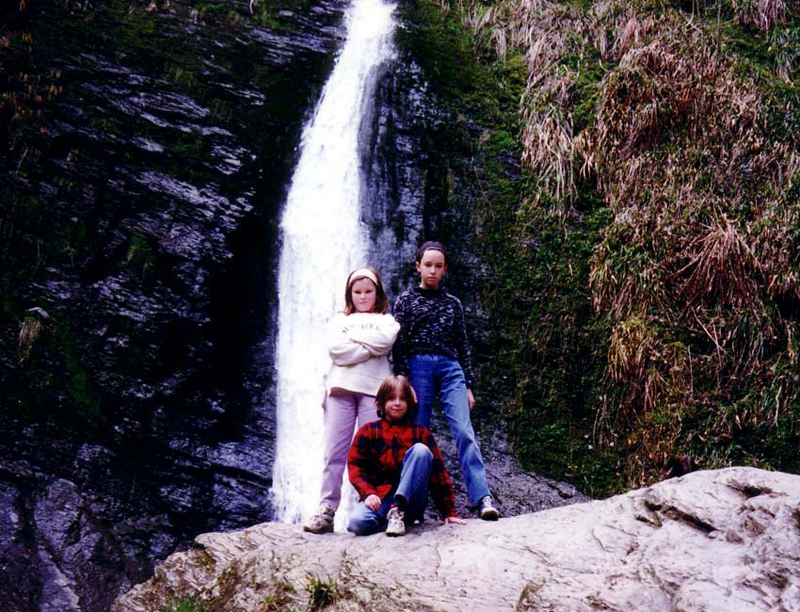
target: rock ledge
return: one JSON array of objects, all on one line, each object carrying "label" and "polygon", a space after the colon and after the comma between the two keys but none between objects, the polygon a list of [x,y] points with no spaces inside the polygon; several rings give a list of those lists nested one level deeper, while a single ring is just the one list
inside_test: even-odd
[{"label": "rock ledge", "polygon": [[136,587],[116,602],[114,612],[160,609],[166,602],[194,596],[204,600],[212,610],[304,610],[313,596],[333,610],[410,610],[457,611],[535,610],[578,611],[590,610],[690,612],[800,611],[800,476],[748,468],[730,468],[699,472],[615,497],[506,519],[494,524],[472,520],[466,527],[431,525],[411,530],[405,538],[391,539],[380,534],[364,538],[342,535],[313,536],[295,526],[268,522],[236,533],[200,535],[195,549],[168,557],[149,582]]}]

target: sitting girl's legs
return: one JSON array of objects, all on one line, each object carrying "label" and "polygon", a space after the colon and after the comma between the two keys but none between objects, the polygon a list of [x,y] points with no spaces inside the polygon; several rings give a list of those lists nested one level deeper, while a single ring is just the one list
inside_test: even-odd
[{"label": "sitting girl's legs", "polygon": [[428,490],[433,454],[425,444],[416,443],[407,450],[404,456],[404,461],[400,479],[394,498],[397,506],[404,511],[407,520],[422,519],[428,500]]},{"label": "sitting girl's legs", "polygon": [[357,535],[369,535],[380,532],[385,530],[387,525],[387,515],[393,503],[394,498],[394,494],[389,494],[377,511],[370,510],[363,501],[358,503],[349,516],[349,520],[347,530]]},{"label": "sitting girl's legs", "polygon": [[385,528],[386,522],[384,517],[380,517],[377,512],[371,510],[361,501],[352,511],[349,518],[347,529],[356,535],[370,535],[378,532]]},{"label": "sitting girl's legs", "polygon": [[370,510],[364,502],[360,502],[353,511],[350,516],[347,530],[357,535],[369,535],[385,530],[387,526],[387,515],[394,503],[403,511],[408,520],[419,519],[423,517],[428,499],[428,487],[433,455],[426,445],[417,442],[407,450],[404,456],[403,467],[398,485],[386,497],[377,511]]}]

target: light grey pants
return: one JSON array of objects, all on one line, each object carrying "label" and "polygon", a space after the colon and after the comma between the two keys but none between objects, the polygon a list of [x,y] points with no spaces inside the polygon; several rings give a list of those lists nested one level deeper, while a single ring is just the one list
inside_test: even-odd
[{"label": "light grey pants", "polygon": [[325,437],[325,449],[320,504],[324,503],[335,510],[339,505],[341,498],[342,481],[348,453],[354,435],[356,420],[359,428],[367,423],[378,419],[374,396],[338,389],[334,389],[326,399],[324,419]]}]

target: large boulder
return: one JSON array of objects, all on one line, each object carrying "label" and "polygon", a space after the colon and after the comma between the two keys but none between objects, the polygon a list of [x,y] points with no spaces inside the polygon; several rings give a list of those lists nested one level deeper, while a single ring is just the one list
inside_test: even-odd
[{"label": "large boulder", "polygon": [[661,611],[800,611],[800,476],[745,467],[694,473],[602,501],[588,502],[486,523],[472,519],[466,527],[427,524],[396,540],[379,535],[357,538],[350,535],[317,536],[303,533],[298,526],[267,522],[239,532],[199,535],[194,549],[168,557],[149,582],[139,585],[115,603],[115,612],[157,609],[185,598],[202,600],[204,610],[275,610],[297,608],[344,610],[562,610]]}]

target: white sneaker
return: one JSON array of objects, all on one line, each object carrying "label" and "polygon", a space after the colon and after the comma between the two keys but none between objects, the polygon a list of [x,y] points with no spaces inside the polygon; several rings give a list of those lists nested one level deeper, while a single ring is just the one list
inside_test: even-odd
[{"label": "white sneaker", "polygon": [[386,535],[390,537],[397,537],[405,535],[404,513],[395,506],[392,506],[387,516],[388,524],[386,530]]},{"label": "white sneaker", "polygon": [[303,530],[307,532],[318,534],[332,532],[334,527],[334,517],[335,511],[326,504],[322,503],[316,513],[309,518],[303,525]]},{"label": "white sneaker", "polygon": [[480,518],[483,520],[492,521],[498,520],[499,516],[499,512],[494,506],[492,497],[488,495],[482,498],[479,505]]}]

